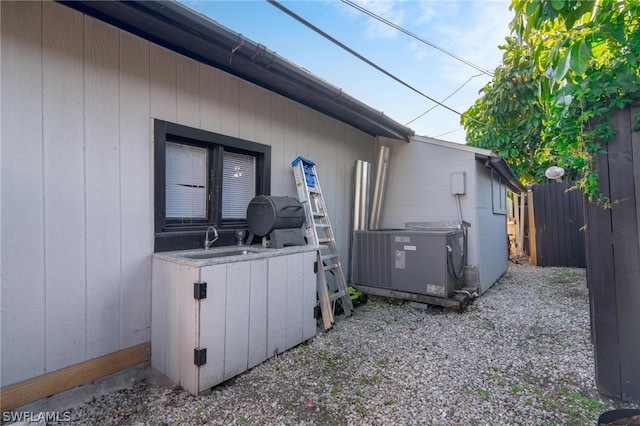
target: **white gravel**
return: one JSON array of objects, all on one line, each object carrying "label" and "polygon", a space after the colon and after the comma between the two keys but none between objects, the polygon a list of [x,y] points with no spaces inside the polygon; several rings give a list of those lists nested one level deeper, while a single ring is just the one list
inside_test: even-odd
[{"label": "white gravel", "polygon": [[71,414],[71,424],[132,425],[457,425],[595,425],[599,413],[615,407],[629,406],[598,396],[595,387],[588,300],[584,269],[546,268],[510,263],[508,273],[464,312],[458,313],[435,308],[417,309],[406,303],[375,299],[359,307],[351,318],[340,317],[331,331],[272,359],[212,390],[210,395],[195,397],[183,391],[143,382],[74,409]]}]

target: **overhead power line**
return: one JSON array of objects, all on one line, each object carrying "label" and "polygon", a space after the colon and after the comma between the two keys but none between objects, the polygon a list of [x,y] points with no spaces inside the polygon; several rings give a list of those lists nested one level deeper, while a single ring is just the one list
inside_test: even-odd
[{"label": "overhead power line", "polygon": [[449,131],[440,134],[432,137],[435,139],[437,139],[441,137],[458,131],[463,130],[464,130],[463,127],[457,127],[459,128]]},{"label": "overhead power line", "polygon": [[[456,89],[449,95],[443,99],[442,100],[441,102],[444,102],[450,98],[460,90],[470,81],[474,78],[478,77],[482,74],[476,74],[468,79],[461,85]],[[437,107],[437,105],[434,105],[434,106],[430,108],[405,124],[405,126],[407,126],[425,115]]]},{"label": "overhead power line", "polygon": [[[275,0],[266,0],[271,4],[309,28],[364,62],[391,78],[404,86],[444,108],[462,117],[463,114],[444,104],[429,96],[378,65],[344,44],[319,28],[314,25],[279,3]],[[469,117],[472,121],[478,121],[470,117]],[[483,125],[485,123],[477,122]]]},{"label": "overhead power line", "polygon": [[453,53],[448,51],[441,47],[394,23],[349,0],[340,0],[344,3],[393,28],[420,41],[425,44],[448,55],[465,64],[489,76],[493,77],[493,72],[482,68],[463,58]]}]

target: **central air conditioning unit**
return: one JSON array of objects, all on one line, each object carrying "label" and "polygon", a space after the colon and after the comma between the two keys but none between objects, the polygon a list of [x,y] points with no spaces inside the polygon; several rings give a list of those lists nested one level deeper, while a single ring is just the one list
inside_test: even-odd
[{"label": "central air conditioning unit", "polygon": [[463,278],[465,242],[463,229],[434,229],[432,230],[374,230],[356,231],[354,241],[354,270],[353,277],[354,285],[363,292],[367,292],[367,288],[384,289],[392,291],[447,298],[451,297],[455,290],[463,286]]}]

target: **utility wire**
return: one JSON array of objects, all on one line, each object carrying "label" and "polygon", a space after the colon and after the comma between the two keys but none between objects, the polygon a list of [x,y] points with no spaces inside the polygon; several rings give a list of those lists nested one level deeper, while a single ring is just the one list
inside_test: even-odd
[{"label": "utility wire", "polygon": [[[442,100],[441,102],[444,102],[450,98],[460,90],[470,81],[474,78],[481,76],[481,74],[478,74],[473,76],[468,79],[460,86],[449,95],[443,99]],[[405,126],[407,126],[425,115],[437,107],[439,105],[434,105],[434,106],[430,108],[405,124]]]},{"label": "utility wire", "polygon": [[344,3],[391,27],[432,47],[435,49],[440,51],[479,71],[484,74],[493,77],[493,72],[484,69],[461,57],[427,40],[384,18],[349,0],[340,0]]},{"label": "utility wire", "polygon": [[442,136],[444,136],[458,131],[463,130],[463,127],[459,127],[459,128],[443,133],[436,136],[433,136],[434,139],[436,139]]},{"label": "utility wire", "polygon": [[[426,98],[440,106],[460,116],[464,115],[463,114],[444,104],[427,95],[394,75],[344,44],[314,25],[279,3],[275,0],[267,0],[267,2],[271,4],[309,28],[332,42],[356,57],[396,81],[404,86]],[[467,117],[473,121],[477,121],[471,117]],[[484,125],[485,124],[478,121],[480,124]]]}]

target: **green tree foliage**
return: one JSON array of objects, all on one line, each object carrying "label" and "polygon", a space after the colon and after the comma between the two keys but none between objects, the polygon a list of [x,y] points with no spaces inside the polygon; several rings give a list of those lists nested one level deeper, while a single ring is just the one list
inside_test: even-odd
[{"label": "green tree foliage", "polygon": [[494,150],[506,159],[524,183],[543,182],[545,169],[551,165],[560,165],[568,171],[568,178],[579,180],[581,188],[590,199],[607,202],[600,197],[594,164],[595,156],[602,151],[601,143],[609,140],[615,135],[608,121],[611,109],[640,104],[640,2],[636,0],[512,0],[511,8],[516,13],[511,25],[512,35],[506,39],[502,64],[475,104],[463,115],[462,123],[466,130],[469,144]]},{"label": "green tree foliage", "polygon": [[504,48],[503,64],[496,69],[492,82],[483,89],[481,98],[477,99],[475,103],[462,117],[462,122],[466,129],[468,144],[490,149],[507,160],[518,177],[525,182],[534,181],[539,174],[541,167],[544,174],[544,166],[535,162],[540,156],[535,153],[541,148],[541,134],[544,111],[537,98],[538,84],[532,77],[535,64],[526,47],[521,45],[513,38],[508,38]]}]

